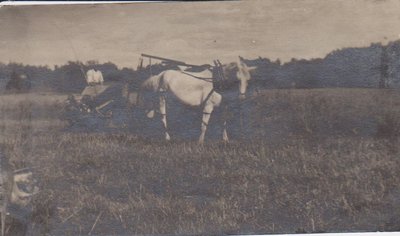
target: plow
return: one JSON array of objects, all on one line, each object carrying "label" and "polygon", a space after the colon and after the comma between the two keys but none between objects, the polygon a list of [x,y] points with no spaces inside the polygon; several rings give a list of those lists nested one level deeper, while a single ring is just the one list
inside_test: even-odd
[{"label": "plow", "polygon": [[86,87],[80,95],[70,95],[65,102],[64,109],[63,119],[67,121],[70,127],[76,127],[82,129],[94,129],[121,128],[127,125],[126,116],[127,118],[132,108],[132,104],[136,102],[136,92],[127,92],[127,85],[119,84],[114,84],[110,85],[91,85]]}]

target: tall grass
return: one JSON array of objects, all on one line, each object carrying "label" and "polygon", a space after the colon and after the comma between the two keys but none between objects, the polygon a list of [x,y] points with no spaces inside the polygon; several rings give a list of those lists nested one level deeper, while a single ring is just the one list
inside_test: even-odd
[{"label": "tall grass", "polygon": [[[227,144],[213,140],[201,146],[192,141],[163,142],[159,140],[141,138],[136,133],[84,132],[67,132],[56,118],[40,123],[40,116],[31,115],[29,123],[25,115],[21,115],[21,124],[30,124],[30,129],[5,123],[0,140],[3,150],[14,166],[34,166],[42,190],[34,200],[34,210],[27,231],[32,234],[71,235],[86,234],[103,235],[150,234],[210,235],[250,233],[341,232],[387,230],[399,230],[400,180],[399,138],[396,132],[399,107],[397,92],[378,90],[292,90],[268,91],[249,101],[248,110],[252,113],[247,118],[248,138],[234,140]],[[29,105],[23,104],[21,108],[12,109],[16,114],[30,111]],[[44,107],[58,107],[58,101]]]},{"label": "tall grass", "polygon": [[392,90],[360,89],[318,89],[308,90],[294,89],[292,90],[273,90],[267,91],[247,102],[250,108],[247,114],[250,128],[253,131],[251,135],[261,138],[268,138],[270,130],[280,136],[287,137],[293,135],[305,137],[305,136],[323,138],[321,137],[344,136],[373,137],[396,137],[400,135],[400,122],[396,122],[400,120],[400,91]]}]

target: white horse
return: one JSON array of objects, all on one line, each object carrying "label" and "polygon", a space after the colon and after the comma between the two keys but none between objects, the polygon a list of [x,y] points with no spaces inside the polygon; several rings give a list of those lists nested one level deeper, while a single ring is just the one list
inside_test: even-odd
[{"label": "white horse", "polygon": [[[170,136],[167,130],[166,94],[173,95],[179,101],[184,104],[189,106],[202,108],[203,113],[202,117],[201,132],[198,142],[203,144],[207,127],[211,114],[215,108],[220,106],[222,101],[222,95],[216,91],[213,85],[213,75],[211,71],[207,70],[196,73],[174,70],[166,70],[157,75],[150,77],[142,83],[138,95],[138,105],[146,108],[147,118],[153,118],[157,108],[162,117],[162,121],[165,131],[165,139],[170,141]],[[251,78],[250,73],[251,68],[246,65],[240,57],[238,62],[223,65],[221,72],[228,82],[237,81],[239,85],[239,98],[244,100],[248,84],[248,82]],[[224,141],[228,141],[228,137],[226,129],[226,121],[224,121],[224,127],[222,137]]]},{"label": "white horse", "polygon": [[101,71],[93,69],[89,70],[88,70],[86,74],[86,81],[88,85],[101,84],[103,84],[104,81],[103,76]]}]

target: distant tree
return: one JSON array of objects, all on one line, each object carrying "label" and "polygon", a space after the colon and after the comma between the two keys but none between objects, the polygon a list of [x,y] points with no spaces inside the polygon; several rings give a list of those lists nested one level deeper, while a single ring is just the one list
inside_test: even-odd
[{"label": "distant tree", "polygon": [[53,83],[53,87],[56,91],[61,92],[76,93],[80,93],[84,89],[86,85],[85,70],[81,62],[76,62],[70,61],[65,65],[61,66],[54,70],[53,74],[54,78]]},{"label": "distant tree", "polygon": [[88,67],[98,70],[100,70],[103,74],[105,82],[110,81],[117,81],[121,80],[122,76],[120,75],[120,71],[116,65],[110,62],[106,62],[108,63],[98,64]]},{"label": "distant tree", "polygon": [[379,88],[386,88],[388,87],[389,71],[389,62],[388,47],[382,47],[381,59],[380,76],[379,84]]},{"label": "distant tree", "polygon": [[6,90],[8,91],[19,92],[28,92],[31,88],[31,84],[29,79],[27,75],[23,73],[18,73],[14,71],[13,71],[11,75],[11,77],[6,86]]},{"label": "distant tree", "polygon": [[86,62],[86,65],[89,66],[93,66],[98,64],[100,63],[96,60],[90,60]]},{"label": "distant tree", "polygon": [[0,62],[0,80],[4,80],[8,77],[8,73],[9,74],[7,65],[4,64]]}]

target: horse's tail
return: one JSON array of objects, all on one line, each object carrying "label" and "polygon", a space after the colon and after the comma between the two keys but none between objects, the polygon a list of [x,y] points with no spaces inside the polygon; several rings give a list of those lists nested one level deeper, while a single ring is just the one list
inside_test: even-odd
[{"label": "horse's tail", "polygon": [[150,92],[158,92],[159,88],[160,85],[165,71],[164,71],[160,73],[161,74],[151,76],[142,82],[139,87],[137,95],[137,104],[135,104],[139,107],[141,107],[144,105],[144,101],[145,97],[144,94]]},{"label": "horse's tail", "polygon": [[139,108],[143,108],[144,104],[144,96],[145,90],[143,86],[139,86],[139,88],[137,92],[136,104],[135,105]]},{"label": "horse's tail", "polygon": [[147,86],[148,80],[152,77],[150,77],[141,82],[139,86],[138,87],[137,94],[136,105],[138,108],[142,108],[144,104],[144,94],[148,88],[147,89],[148,85]]}]

